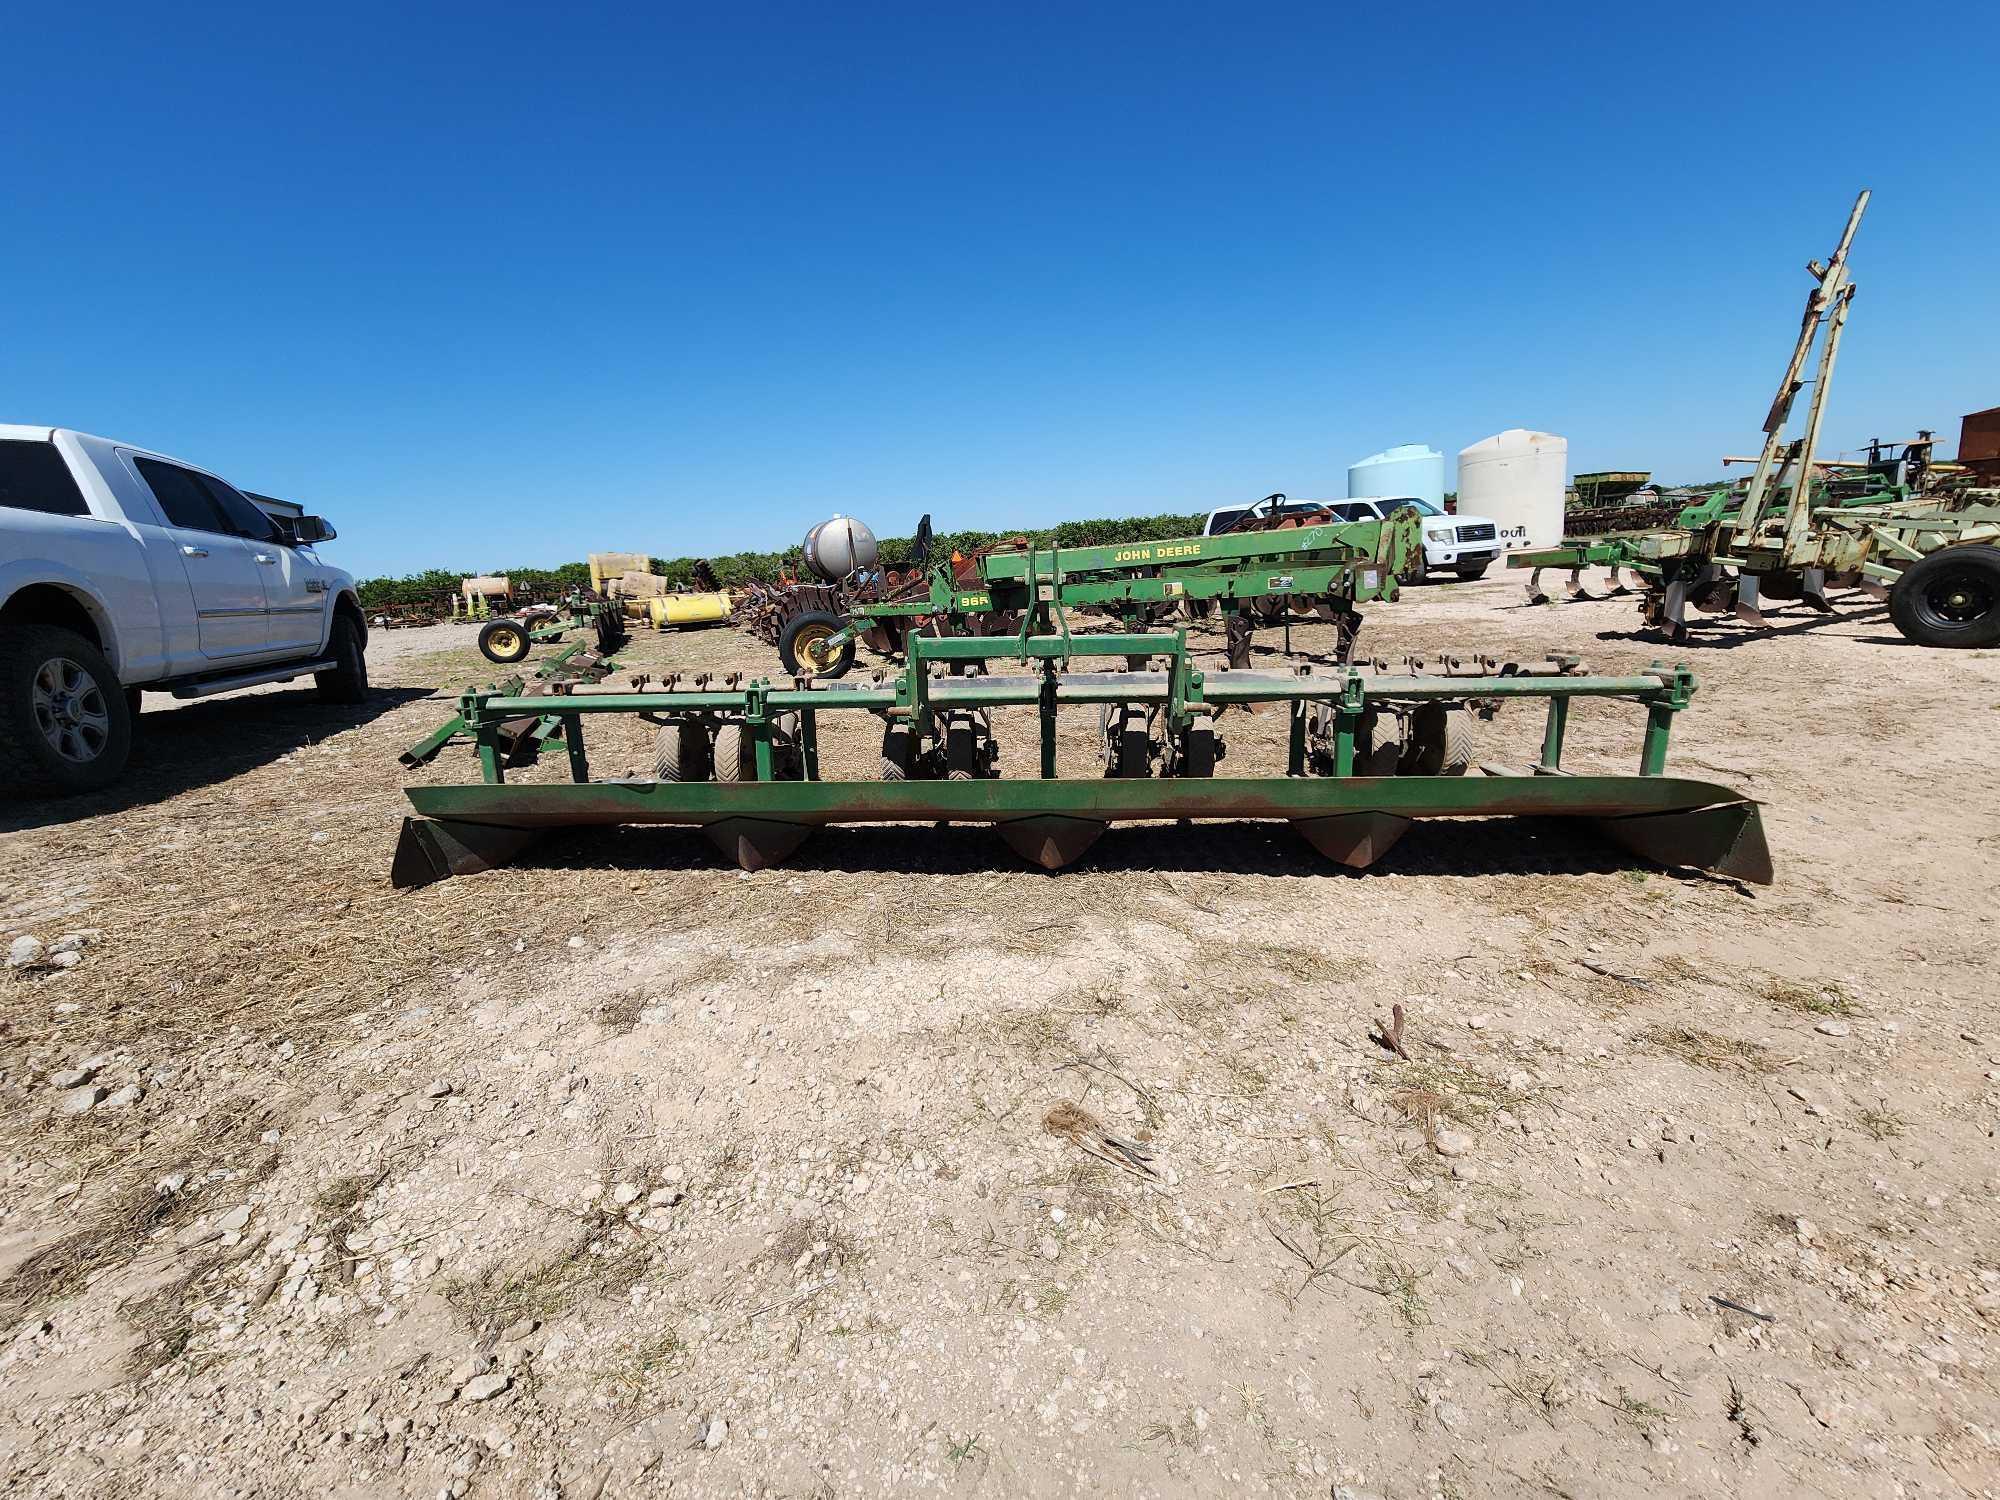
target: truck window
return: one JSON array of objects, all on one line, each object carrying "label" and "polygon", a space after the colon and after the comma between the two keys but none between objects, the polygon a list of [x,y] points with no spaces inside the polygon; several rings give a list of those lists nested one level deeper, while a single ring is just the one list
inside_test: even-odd
[{"label": "truck window", "polygon": [[89,514],[86,502],[62,456],[51,441],[0,440],[0,508],[13,508],[57,515],[85,516]]},{"label": "truck window", "polygon": [[201,477],[188,470],[152,458],[136,458],[134,462],[172,526],[231,535],[234,530]]},{"label": "truck window", "polygon": [[224,515],[231,529],[243,536],[260,541],[279,540],[279,533],[275,524],[263,510],[227,483],[209,475],[199,477]]}]

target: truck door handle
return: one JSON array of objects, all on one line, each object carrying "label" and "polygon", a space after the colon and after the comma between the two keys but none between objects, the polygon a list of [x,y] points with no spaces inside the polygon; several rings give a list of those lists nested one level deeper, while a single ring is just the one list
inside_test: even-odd
[{"label": "truck door handle", "polygon": [[256,562],[268,565],[275,564],[276,560],[275,556],[268,554],[258,553],[253,555]]},{"label": "truck door handle", "polygon": [[181,549],[185,557],[206,557],[210,554],[207,549],[191,545],[183,545]]}]

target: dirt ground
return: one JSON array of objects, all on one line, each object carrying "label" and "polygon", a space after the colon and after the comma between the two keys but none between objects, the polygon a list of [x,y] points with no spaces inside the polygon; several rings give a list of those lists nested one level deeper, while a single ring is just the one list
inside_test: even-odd
[{"label": "dirt ground", "polygon": [[[6,1494],[618,1497],[632,1495],[1962,1496],[2000,1493],[1994,1328],[2000,1323],[2000,968],[1992,891],[2000,838],[2000,654],[1921,651],[1853,599],[1828,621],[1793,608],[1767,634],[1709,625],[1668,769],[1734,785],[1762,801],[1778,879],[1768,890],[1644,867],[1585,832],[1555,824],[1421,825],[1368,874],[1336,871],[1282,826],[1117,828],[1060,876],[1027,869],[983,829],[823,832],[782,869],[743,875],[683,830],[571,833],[511,869],[396,893],[386,878],[403,805],[396,753],[450,712],[444,693],[494,675],[453,626],[374,637],[375,702],[332,709],[297,687],[146,709],[131,777],[113,793],[65,804],[0,802],[0,949],[27,935],[80,955],[1,971],[0,1469]],[[1656,660],[1629,600],[1536,609],[1503,577],[1414,591],[1368,620],[1366,652],[1578,653],[1603,672]],[[774,651],[728,629],[637,640],[634,667],[777,671]],[[1629,706],[1578,709],[1576,764],[1636,769],[1640,724]],[[1065,1103],[1153,1149],[1156,1181],[1108,1163],[1047,1121]],[[1279,768],[1281,717],[1229,715],[1227,773]],[[1541,721],[1525,706],[1500,716],[1481,758],[1531,759]],[[600,777],[651,764],[638,726],[592,740]],[[828,774],[873,774],[867,722],[829,745]],[[1408,1061],[1369,1039],[1394,1003],[1406,1008]],[[1093,774],[1081,721],[1063,739],[1065,770]],[[1004,728],[1003,770],[1024,773],[1031,740]],[[456,751],[421,778],[475,779]]]}]

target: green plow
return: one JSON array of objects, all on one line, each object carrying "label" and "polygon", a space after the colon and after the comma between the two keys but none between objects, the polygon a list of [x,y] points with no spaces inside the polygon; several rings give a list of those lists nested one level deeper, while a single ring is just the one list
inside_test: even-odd
[{"label": "green plow", "polygon": [[[494,690],[464,694],[450,738],[434,733],[403,758],[421,765],[456,737],[471,740],[483,774],[479,783],[406,787],[415,815],[405,820],[391,878],[401,888],[504,865],[551,829],[656,823],[696,828],[745,870],[781,864],[818,828],[842,824],[990,824],[1019,855],[1050,871],[1076,861],[1114,821],[1285,820],[1333,862],[1360,870],[1379,860],[1418,819],[1481,817],[1582,818],[1643,859],[1768,885],[1773,873],[1756,804],[1727,787],[1664,775],[1671,724],[1696,689],[1686,668],[1656,665],[1635,676],[1586,676],[1567,658],[1533,671],[1489,659],[1370,664],[1314,673],[1196,670],[1183,635],[910,637],[908,665],[874,684],[669,677],[658,690],[518,697]],[[1637,775],[1574,774],[1561,765],[1571,706],[1579,697],[1628,701],[1645,714]],[[1289,715],[1285,774],[1221,776],[1220,716],[1260,705],[1281,706]],[[654,778],[591,781],[583,725],[595,714],[637,715],[658,726]],[[819,775],[820,715],[866,711],[883,724],[879,780],[826,780]],[[1473,762],[1474,724],[1511,699],[1539,699],[1546,712],[1538,759],[1522,767]],[[1008,706],[1036,709],[1040,775],[1001,779],[991,714]],[[1056,776],[1056,717],[1061,707],[1096,711],[1103,776]],[[563,743],[571,779],[556,783],[508,782],[524,751]],[[1124,671],[1072,671],[1077,657],[1123,658]],[[524,743],[518,727],[531,716],[542,735]]]}]

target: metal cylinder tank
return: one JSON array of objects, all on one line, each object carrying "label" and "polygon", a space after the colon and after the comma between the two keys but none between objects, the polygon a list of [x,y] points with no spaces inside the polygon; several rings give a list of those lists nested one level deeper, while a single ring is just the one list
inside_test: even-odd
[{"label": "metal cylinder tank", "polygon": [[1441,507],[1445,490],[1445,460],[1442,453],[1423,444],[1404,444],[1372,455],[1348,466],[1347,497],[1362,498],[1413,496]]},{"label": "metal cylinder tank", "polygon": [[1567,440],[1555,434],[1511,428],[1467,446],[1458,455],[1457,510],[1462,514],[1489,517],[1497,523],[1499,539],[1504,547],[1550,546],[1562,539],[1567,462]]},{"label": "metal cylinder tank", "polygon": [[857,520],[837,515],[827,521],[818,524],[808,532],[803,545],[803,559],[808,570],[816,577],[830,583],[839,582],[856,572],[873,567],[878,559],[878,543],[871,529]]}]

